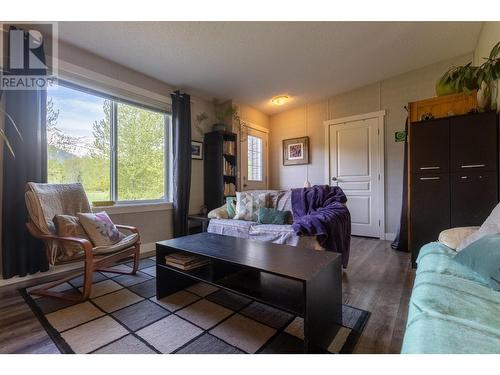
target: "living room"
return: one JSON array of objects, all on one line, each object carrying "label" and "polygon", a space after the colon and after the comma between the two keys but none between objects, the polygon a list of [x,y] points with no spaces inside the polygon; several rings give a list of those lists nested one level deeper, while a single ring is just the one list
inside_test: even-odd
[{"label": "living room", "polygon": [[[322,15],[252,16],[245,23],[228,15],[186,20],[147,21],[152,16],[133,16],[133,7],[113,21],[74,20],[66,16],[27,18],[13,12],[1,24],[0,150],[1,202],[0,354],[290,354],[272,359],[305,358],[304,367],[317,357],[294,354],[500,354],[500,259],[498,252],[500,225],[498,82],[500,75],[500,21],[441,16],[442,21],[404,21],[404,15],[359,21],[318,21]],[[435,364],[428,356],[418,367]]]}]

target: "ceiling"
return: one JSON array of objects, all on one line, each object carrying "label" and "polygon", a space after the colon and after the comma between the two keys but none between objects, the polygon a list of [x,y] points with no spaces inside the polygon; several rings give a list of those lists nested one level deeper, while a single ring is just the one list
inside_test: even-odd
[{"label": "ceiling", "polygon": [[[272,114],[339,93],[443,60],[473,51],[481,28],[481,22],[60,22],[59,35],[62,40],[182,89],[221,100],[232,99],[252,106],[268,114]],[[270,103],[270,98],[279,94],[290,94],[294,100],[279,108]]]}]

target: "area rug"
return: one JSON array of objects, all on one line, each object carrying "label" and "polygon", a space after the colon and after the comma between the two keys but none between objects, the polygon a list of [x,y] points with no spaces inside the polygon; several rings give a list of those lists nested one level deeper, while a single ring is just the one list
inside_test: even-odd
[{"label": "area rug", "polygon": [[[155,295],[155,261],[151,258],[141,260],[139,271],[135,276],[98,272],[94,273],[91,299],[82,303],[71,302],[50,298],[31,296],[28,289],[21,289],[21,293],[56,345],[62,353],[100,353],[117,354],[146,353],[221,354],[263,353],[301,353],[303,349],[303,319],[289,313],[204,283],[197,284],[158,300]],[[371,313],[343,304],[343,325],[327,350],[331,353],[351,353]],[[78,277],[53,289],[73,293],[83,285],[83,279]],[[123,270],[130,270],[130,264],[121,264]]]}]

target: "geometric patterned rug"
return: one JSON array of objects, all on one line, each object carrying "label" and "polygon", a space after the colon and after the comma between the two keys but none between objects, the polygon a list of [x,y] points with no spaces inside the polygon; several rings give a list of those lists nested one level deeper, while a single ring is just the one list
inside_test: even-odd
[{"label": "geometric patterned rug", "polygon": [[[154,258],[142,259],[136,276],[120,275],[103,272],[94,272],[91,299],[82,303],[29,295],[30,288],[19,290],[56,345],[62,353],[103,353],[112,354],[147,353],[222,354],[262,353],[301,353],[303,346],[303,319],[289,313],[204,283],[196,284],[159,300],[155,296],[155,273],[156,269]],[[343,325],[327,351],[331,353],[351,353],[371,313],[343,304]],[[82,287],[83,279],[78,277],[53,289],[70,293]],[[130,263],[118,266],[126,270],[130,270]]]}]

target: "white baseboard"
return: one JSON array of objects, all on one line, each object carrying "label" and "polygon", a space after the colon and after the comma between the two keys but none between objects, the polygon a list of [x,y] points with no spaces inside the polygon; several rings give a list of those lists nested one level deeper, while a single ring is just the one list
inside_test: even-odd
[{"label": "white baseboard", "polygon": [[396,233],[385,233],[385,235],[384,239],[390,241],[394,241],[394,240],[396,237]]},{"label": "white baseboard", "polygon": [[[65,272],[74,270],[83,269],[83,262],[79,262],[71,263],[67,264],[54,266],[49,271],[45,272],[39,272],[35,274],[29,275],[23,277],[15,276],[11,278],[7,279],[0,279],[0,287],[16,284],[39,279]],[[151,243],[141,244],[140,253],[142,257],[154,256],[156,247],[155,242]]]}]

